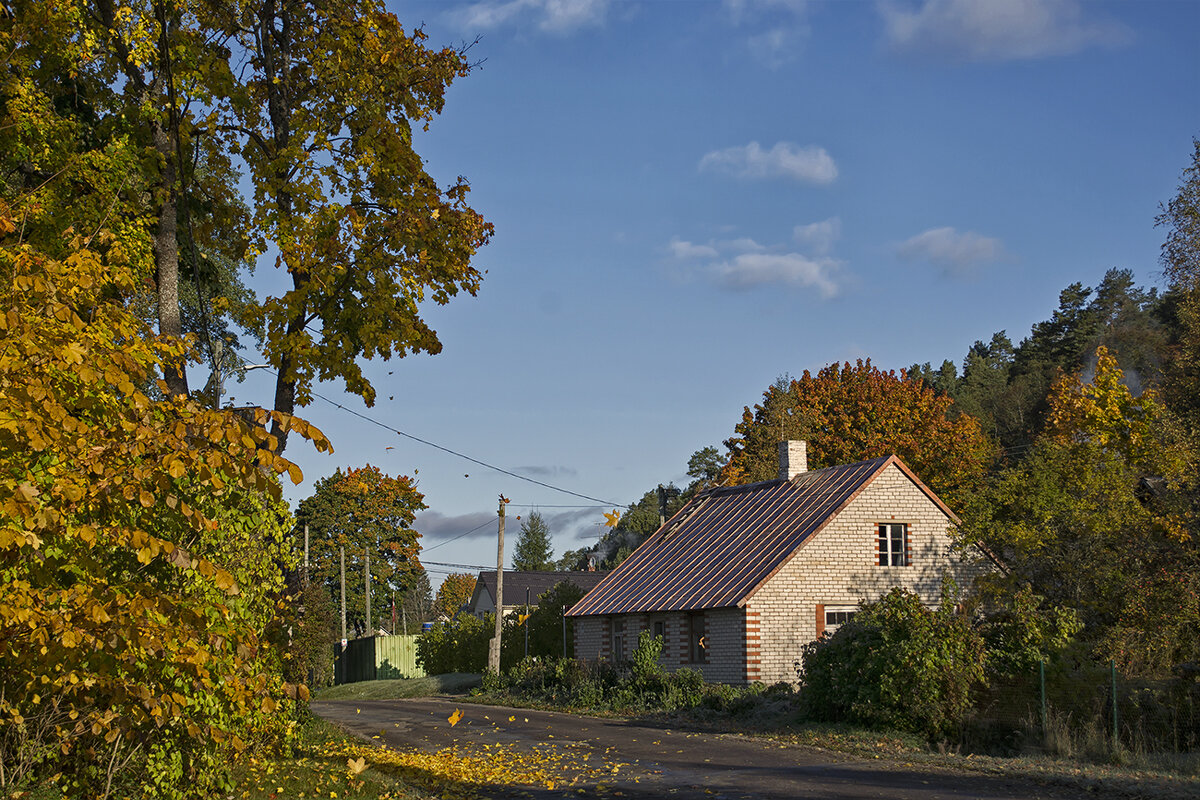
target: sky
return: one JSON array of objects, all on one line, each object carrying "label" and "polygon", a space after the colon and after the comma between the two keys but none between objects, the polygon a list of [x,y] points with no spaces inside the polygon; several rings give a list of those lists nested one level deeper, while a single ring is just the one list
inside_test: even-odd
[{"label": "sky", "polygon": [[[908,2],[489,0],[482,2],[388,2],[407,29],[423,25],[431,47],[469,43],[477,68],[449,89],[444,112],[414,141],[431,174],[445,186],[461,174],[471,182],[470,204],[495,225],[495,236],[474,261],[486,274],[478,294],[422,309],[444,344],[444,352],[367,365],[379,399],[371,409],[333,382],[316,387],[322,398],[299,412],[333,439],[332,456],[294,439],[286,452],[305,472],[305,481],[284,491],[294,503],[336,469],[372,464],[392,475],[413,475],[429,506],[416,520],[433,586],[455,566],[495,565],[497,498],[508,497],[508,557],[522,518],[537,509],[550,525],[556,554],[595,543],[606,511],[628,505],[661,482],[685,485],[690,454],[730,437],[741,415],[777,377],[861,357],[886,370],[963,357],[971,344],[1003,329],[1017,343],[1055,310],[1060,290],[1077,281],[1093,287],[1110,267],[1130,268],[1141,286],[1160,285],[1158,209],[1174,195],[1199,131],[1200,3],[941,0]],[[241,400],[270,402],[269,376],[254,372],[226,390]]]}]

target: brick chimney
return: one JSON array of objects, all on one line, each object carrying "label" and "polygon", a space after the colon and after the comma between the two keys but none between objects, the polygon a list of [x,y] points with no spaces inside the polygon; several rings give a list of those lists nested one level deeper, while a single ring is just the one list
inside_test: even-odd
[{"label": "brick chimney", "polygon": [[790,480],[799,474],[807,471],[806,441],[780,441],[779,446],[779,471],[778,476],[780,480]]}]

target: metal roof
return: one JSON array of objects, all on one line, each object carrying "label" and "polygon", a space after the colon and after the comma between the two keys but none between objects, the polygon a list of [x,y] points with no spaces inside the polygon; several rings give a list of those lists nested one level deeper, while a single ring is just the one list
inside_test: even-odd
[{"label": "metal roof", "polygon": [[711,490],[696,497],[639,547],[634,553],[567,613],[572,616],[709,609],[742,606],[758,588],[781,568],[807,539],[819,531],[868,484],[891,464],[898,466],[952,521],[958,519],[896,456],[885,457],[802,473],[793,478]]},{"label": "metal roof", "polygon": [[[504,573],[504,603],[507,608],[525,604],[527,590],[531,604],[536,604],[539,597],[561,582],[570,582],[586,592],[594,587],[607,575],[609,571],[522,571],[506,569]],[[480,589],[486,593],[493,606],[495,602],[496,586],[496,570],[480,571],[477,580],[476,587],[470,606],[475,608]]]}]

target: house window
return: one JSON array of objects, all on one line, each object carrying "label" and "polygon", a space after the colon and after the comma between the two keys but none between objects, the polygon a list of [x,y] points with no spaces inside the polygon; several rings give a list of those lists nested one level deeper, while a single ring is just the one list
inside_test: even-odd
[{"label": "house window", "polygon": [[878,565],[883,566],[908,566],[907,545],[907,525],[900,523],[881,523],[878,528]]},{"label": "house window", "polygon": [[663,640],[665,643],[665,623],[661,620],[653,621],[652,630],[652,634],[655,638]]},{"label": "house window", "polygon": [[839,627],[849,621],[855,614],[857,610],[857,606],[830,606],[828,605],[824,607],[824,632],[831,633]]},{"label": "house window", "polygon": [[610,626],[611,654],[614,663],[620,663],[626,660],[625,645],[624,619],[610,618]]},{"label": "house window", "polygon": [[703,612],[690,612],[687,619],[688,623],[689,662],[700,664],[707,663],[708,645],[705,627],[705,621]]}]

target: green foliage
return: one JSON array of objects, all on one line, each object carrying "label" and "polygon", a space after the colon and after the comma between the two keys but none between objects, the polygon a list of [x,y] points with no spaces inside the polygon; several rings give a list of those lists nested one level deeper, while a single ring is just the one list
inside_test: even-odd
[{"label": "green foliage", "polygon": [[936,735],[948,732],[961,720],[970,703],[972,689],[984,681],[984,642],[965,616],[956,611],[948,595],[933,612],[922,605],[919,595],[895,588],[877,602],[865,605],[854,617],[831,634],[805,646],[802,657],[803,666],[801,699],[806,715],[815,720],[852,722]]},{"label": "green foliage", "polygon": [[[484,692],[499,701],[509,697],[568,708],[630,712],[657,712],[698,708],[710,694],[730,692],[739,696],[747,691],[716,685],[706,685],[701,674],[695,670],[685,669],[670,674],[649,668],[639,673],[621,670],[606,662],[589,662],[573,659],[530,659],[516,663],[502,674],[485,681]],[[645,651],[651,652],[652,644]]]},{"label": "green foliage", "polygon": [[[557,584],[539,597],[526,623],[529,633],[529,655],[537,657],[563,658],[563,633],[564,609],[569,609],[582,598],[585,592],[573,583],[564,581]],[[524,655],[524,629],[519,626],[511,632],[504,633],[505,663],[514,663]],[[566,619],[566,658],[574,656],[574,619]]]},{"label": "green foliage", "polygon": [[[119,790],[127,796],[204,797],[224,791],[229,760],[250,746],[272,746],[284,735],[288,697],[304,693],[281,680],[278,615],[284,572],[296,563],[287,535],[291,521],[274,475],[285,472],[300,480],[299,468],[275,454],[264,411],[251,421],[181,397],[155,402],[142,390],[165,360],[186,354],[180,343],[153,336],[125,304],[139,282],[119,239],[101,231],[90,243],[76,236],[65,259],[55,258],[22,241],[5,209],[0,209],[0,272],[4,273],[0,345],[0,467],[0,754],[6,791],[50,781],[68,796],[102,796]],[[300,419],[274,417],[327,449],[323,436]]]},{"label": "green foliage", "polygon": [[429,676],[455,672],[476,673],[483,672],[487,664],[488,644],[494,632],[494,618],[490,615],[483,619],[467,614],[461,614],[450,620],[435,622],[431,630],[421,634],[416,643],[416,660]]},{"label": "green foliage", "polygon": [[407,476],[392,477],[370,465],[342,472],[339,468],[332,476],[316,481],[313,494],[298,503],[295,537],[302,542],[304,525],[308,525],[310,541],[310,580],[325,586],[332,600],[340,605],[341,582],[341,550],[345,553],[346,573],[347,624],[366,633],[366,606],[364,556],[370,553],[372,626],[378,628],[386,617],[389,627],[392,592],[397,592],[401,601],[408,601],[418,616],[425,616],[429,610],[424,595],[429,590],[428,579],[419,563],[419,534],[410,527],[417,512],[425,507],[422,495]]},{"label": "green foliage", "polygon": [[[963,509],[962,539],[983,545],[1004,563],[1006,569],[990,579],[1012,598],[1027,584],[1051,606],[1073,610],[1083,624],[1080,636],[1102,660],[1116,659],[1124,671],[1138,675],[1153,665],[1157,673],[1169,669],[1166,657],[1188,660],[1200,657],[1193,636],[1180,636],[1176,647],[1164,648],[1152,632],[1160,622],[1165,628],[1186,627],[1188,615],[1148,597],[1162,597],[1168,585],[1185,585],[1198,570],[1195,549],[1191,544],[1195,526],[1188,499],[1196,459],[1187,437],[1151,390],[1136,396],[1125,386],[1115,360],[1101,347],[1090,384],[1070,375],[1056,383],[1048,404],[1047,427],[1023,461],[998,473]],[[1137,619],[1146,635],[1140,637],[1128,628]],[[1147,615],[1154,609],[1164,612],[1157,623]]]},{"label": "green foliage", "polygon": [[550,531],[539,511],[533,511],[522,521],[513,554],[513,569],[521,571],[545,571],[554,569],[554,563]]},{"label": "green foliage", "polygon": [[1200,430],[1200,369],[1200,139],[1193,139],[1192,159],[1182,173],[1177,193],[1156,218],[1156,225],[1166,229],[1168,233],[1160,254],[1160,262],[1170,288],[1172,326],[1171,357],[1164,389],[1168,402],[1175,411],[1189,420],[1193,430]]},{"label": "green foliage", "polygon": [[987,616],[981,627],[987,649],[987,666],[990,674],[1002,676],[1031,675],[1041,663],[1057,660],[1065,651],[1082,628],[1082,624],[1074,610],[1060,607],[1050,607],[1026,585],[1017,589],[1015,593],[1000,595],[998,607]]},{"label": "green foliage", "polygon": [[294,683],[302,683],[312,688],[328,686],[333,682],[333,649],[337,639],[338,610],[324,585],[304,581],[301,587],[293,587],[295,604],[288,615],[288,621],[292,629],[284,669],[285,678]]}]

